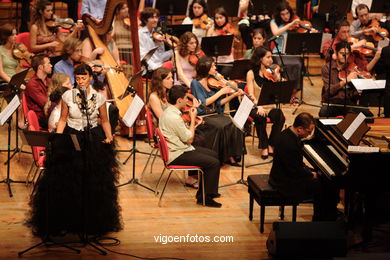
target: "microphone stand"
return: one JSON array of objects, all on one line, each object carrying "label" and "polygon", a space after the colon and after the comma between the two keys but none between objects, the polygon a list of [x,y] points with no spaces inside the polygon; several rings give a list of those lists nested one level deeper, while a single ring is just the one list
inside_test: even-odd
[{"label": "microphone stand", "polygon": [[328,48],[326,56],[329,57],[329,66],[328,83],[328,88],[327,95],[328,93],[327,108],[327,117],[329,117],[330,98],[331,90],[330,91],[331,86],[331,76],[332,64],[334,51],[333,49],[333,45],[336,38],[337,37],[334,37],[331,43],[329,48]]}]

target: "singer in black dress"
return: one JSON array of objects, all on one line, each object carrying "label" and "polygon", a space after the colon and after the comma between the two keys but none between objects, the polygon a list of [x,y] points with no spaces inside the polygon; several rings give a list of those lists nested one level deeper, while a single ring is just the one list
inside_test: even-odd
[{"label": "singer in black dress", "polygon": [[110,124],[107,117],[106,103],[104,95],[97,91],[89,84],[92,79],[92,70],[88,65],[82,64],[75,68],[75,77],[77,88],[65,92],[62,97],[61,112],[61,117],[57,127],[57,133],[75,134],[80,144],[81,151],[75,151],[72,142],[57,138],[53,138],[45,163],[46,170],[37,184],[37,188],[30,201],[31,209],[30,216],[27,223],[32,229],[34,235],[42,237],[46,235],[52,235],[68,233],[80,233],[90,235],[103,235],[109,232],[119,231],[122,227],[120,216],[120,208],[118,204],[118,192],[115,186],[118,178],[118,165],[116,161]]}]

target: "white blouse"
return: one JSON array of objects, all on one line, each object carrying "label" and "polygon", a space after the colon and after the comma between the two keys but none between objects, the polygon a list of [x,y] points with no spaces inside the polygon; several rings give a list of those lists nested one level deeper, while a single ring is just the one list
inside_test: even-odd
[{"label": "white blouse", "polygon": [[[67,121],[68,126],[75,129],[79,131],[83,131],[87,126],[87,117],[84,109],[82,109],[82,100],[80,90],[77,88],[66,91],[63,95],[62,98],[64,102],[68,105],[69,111],[69,115]],[[89,85],[90,91],[87,98],[87,107],[89,122],[92,128],[97,126],[99,122],[99,108],[104,104],[106,100],[103,94],[98,92]]]}]

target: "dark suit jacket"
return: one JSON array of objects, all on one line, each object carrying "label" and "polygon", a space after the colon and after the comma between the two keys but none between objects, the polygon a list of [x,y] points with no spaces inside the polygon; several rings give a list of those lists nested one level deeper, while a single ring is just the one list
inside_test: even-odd
[{"label": "dark suit jacket", "polygon": [[314,180],[310,170],[304,163],[303,161],[302,142],[289,128],[282,131],[275,145],[273,163],[270,174],[269,184],[276,189],[283,195],[292,199],[301,200],[310,197],[310,186]]},{"label": "dark suit jacket", "polygon": [[385,75],[386,83],[386,87],[384,97],[384,107],[385,117],[390,117],[390,46],[386,47],[382,49],[381,57],[379,61],[375,67],[375,72],[379,74],[383,74]]}]

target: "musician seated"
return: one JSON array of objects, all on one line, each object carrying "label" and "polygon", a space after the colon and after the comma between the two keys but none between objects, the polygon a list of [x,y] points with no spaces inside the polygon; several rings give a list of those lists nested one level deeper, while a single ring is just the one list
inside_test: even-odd
[{"label": "musician seated", "polygon": [[[181,117],[181,110],[187,106],[188,98],[187,88],[183,86],[176,86],[171,87],[168,100],[171,105],[166,108],[162,114],[159,121],[159,126],[167,141],[169,152],[169,159],[168,164],[179,165],[190,165],[202,167],[204,172],[205,206],[220,208],[222,204],[215,201],[214,198],[219,198],[218,188],[220,169],[220,163],[217,154],[213,151],[209,149],[201,147],[194,147],[190,144],[193,142],[195,134],[195,120],[197,113],[195,107],[192,107],[189,112],[191,120],[189,127],[188,128]],[[203,204],[202,191],[203,187],[200,184],[198,191],[196,194],[197,204]],[[199,103],[194,99],[194,106],[199,105]]]},{"label": "musician seated", "polygon": [[274,157],[269,179],[269,184],[287,198],[298,202],[309,199],[314,199],[313,207],[314,211],[313,217],[313,221],[332,221],[336,220],[337,214],[337,206],[339,199],[338,192],[338,188],[317,173],[310,169],[303,161],[303,153],[302,149],[303,145],[301,140],[311,135],[315,127],[314,117],[310,113],[303,112],[296,117],[292,126],[282,131],[279,138],[276,140]]},{"label": "musician seated", "polygon": [[39,123],[42,128],[47,129],[47,119],[44,113],[44,107],[47,101],[48,97],[48,85],[50,84],[50,80],[48,77],[52,72],[52,66],[50,60],[48,56],[44,54],[38,54],[32,58],[31,65],[35,73],[30,79],[27,84],[25,92],[28,109],[32,110],[36,113],[39,120]]},{"label": "musician seated", "polygon": [[[341,115],[345,115],[349,110],[357,113],[361,112],[370,117],[374,115],[366,108],[348,107],[343,106],[344,102],[348,105],[356,106],[359,98],[359,94],[355,88],[351,84],[351,80],[358,77],[359,73],[362,73],[354,63],[348,63],[351,52],[351,47],[347,42],[342,41],[335,45],[335,51],[336,60],[332,62],[332,66],[329,70],[330,64],[329,62],[322,67],[322,78],[323,82],[322,95],[322,101],[326,103],[321,108],[319,114],[320,117],[333,117]],[[330,75],[330,84],[329,81],[329,73]]]},{"label": "musician seated", "polygon": [[356,6],[355,10],[356,16],[357,14],[358,19],[352,22],[351,27],[351,35],[356,38],[361,39],[359,40],[364,39],[370,42],[378,42],[373,38],[372,34],[375,34],[374,35],[378,32],[379,26],[379,21],[375,19],[371,19],[369,12],[370,12],[369,7],[365,4],[360,4]]},{"label": "musician seated", "polygon": [[251,34],[252,45],[253,47],[249,49],[247,49],[243,56],[243,59],[251,59],[252,56],[256,48],[263,46],[268,46],[268,43],[265,37],[264,30],[261,28],[257,28],[253,30]]},{"label": "musician seated", "polygon": [[157,27],[160,13],[158,9],[152,8],[145,8],[141,13],[140,17],[141,21],[142,28],[138,30],[140,46],[140,53],[141,61],[149,52],[156,47],[158,47],[154,54],[150,58],[147,62],[147,70],[152,71],[160,67],[163,63],[171,58],[172,54],[172,50],[165,51],[164,42],[172,46],[172,43],[169,37],[165,37],[165,36],[158,33],[156,35],[155,31]]},{"label": "musician seated", "polygon": [[201,44],[202,38],[206,36],[207,32],[211,27],[213,23],[213,21],[208,17],[207,12],[207,4],[205,0],[193,0],[190,5],[189,8],[189,16],[184,19],[182,23],[183,24],[192,24],[194,25],[192,31],[197,37],[198,39],[199,44]]}]

